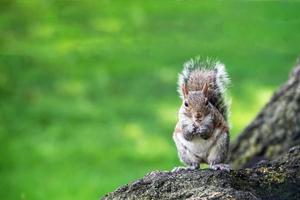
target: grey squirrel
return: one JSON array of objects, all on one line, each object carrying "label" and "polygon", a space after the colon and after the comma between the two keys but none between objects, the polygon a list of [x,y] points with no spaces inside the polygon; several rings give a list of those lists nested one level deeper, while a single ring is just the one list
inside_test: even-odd
[{"label": "grey squirrel", "polygon": [[173,136],[178,152],[179,158],[188,167],[177,167],[172,171],[177,171],[183,169],[196,169],[200,168],[200,163],[207,163],[213,169],[230,170],[229,166],[222,163],[226,160],[229,147],[229,140],[228,109],[229,105],[225,100],[224,94],[229,83],[229,79],[223,64],[214,60],[196,58],[198,59],[192,59],[184,64],[184,68],[181,74],[179,74],[178,87],[178,91],[182,100],[182,104],[179,110],[177,123],[174,131]]}]

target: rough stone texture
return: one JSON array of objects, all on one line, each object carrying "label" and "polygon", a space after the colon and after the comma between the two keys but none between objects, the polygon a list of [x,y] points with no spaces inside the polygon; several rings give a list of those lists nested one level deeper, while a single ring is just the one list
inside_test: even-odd
[{"label": "rough stone texture", "polygon": [[264,161],[252,168],[236,170],[230,172],[222,171],[214,171],[209,169],[177,172],[153,172],[138,180],[132,183],[119,188],[114,192],[102,198],[105,200],[114,199],[188,199],[192,200],[201,199],[238,199],[245,200],[260,199],[281,200],[286,199],[293,200],[300,199],[300,146],[293,148],[285,155],[274,161]]},{"label": "rough stone texture", "polygon": [[234,168],[239,168],[250,167],[261,160],[272,160],[287,152],[288,149],[292,147],[300,144],[300,63],[298,60],[298,63],[290,75],[289,79],[273,96],[270,101],[262,110],[255,119],[240,135],[236,141],[231,147],[231,153],[229,157],[229,161]]}]

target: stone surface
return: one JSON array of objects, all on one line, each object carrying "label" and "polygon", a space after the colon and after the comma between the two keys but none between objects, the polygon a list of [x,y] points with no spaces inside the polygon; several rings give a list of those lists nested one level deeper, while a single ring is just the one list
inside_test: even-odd
[{"label": "stone surface", "polygon": [[286,199],[293,200],[300,199],[300,148],[299,146],[292,149],[285,155],[274,161],[268,161],[262,162],[252,168],[234,170],[230,172],[222,171],[216,171],[209,169],[175,172],[153,172],[138,180],[122,187],[104,197],[103,200],[116,199],[194,199],[239,199],[244,200],[261,199],[280,200]]}]

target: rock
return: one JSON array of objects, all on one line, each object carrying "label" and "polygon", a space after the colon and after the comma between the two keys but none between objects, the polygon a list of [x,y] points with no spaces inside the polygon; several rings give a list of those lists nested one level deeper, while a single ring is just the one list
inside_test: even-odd
[{"label": "rock", "polygon": [[300,199],[300,145],[292,149],[285,155],[273,161],[269,161],[261,162],[252,168],[233,170],[229,172],[223,171],[216,171],[209,169],[175,172],[154,172],[150,173],[141,179],[127,185],[121,187],[115,191],[103,197],[104,200],[117,199],[189,199],[193,200],[218,199],[239,199],[244,200],[251,199],[293,200]]}]

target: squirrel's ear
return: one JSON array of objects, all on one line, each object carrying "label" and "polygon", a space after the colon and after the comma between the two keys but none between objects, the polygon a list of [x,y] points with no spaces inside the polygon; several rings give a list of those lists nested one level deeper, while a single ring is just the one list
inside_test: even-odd
[{"label": "squirrel's ear", "polygon": [[183,84],[182,87],[182,92],[184,97],[186,98],[188,94],[188,88],[186,84]]},{"label": "squirrel's ear", "polygon": [[207,97],[208,95],[208,85],[209,84],[205,83],[202,89],[202,93],[205,94],[203,95]]}]

